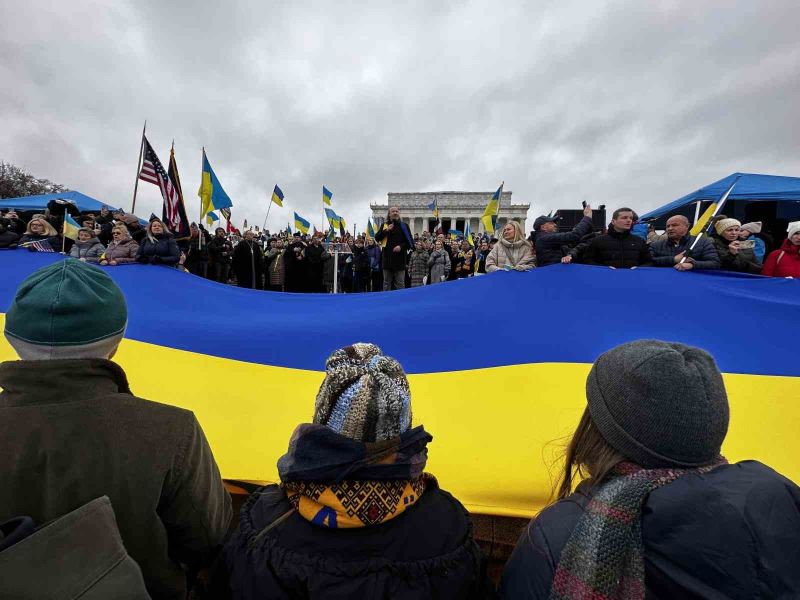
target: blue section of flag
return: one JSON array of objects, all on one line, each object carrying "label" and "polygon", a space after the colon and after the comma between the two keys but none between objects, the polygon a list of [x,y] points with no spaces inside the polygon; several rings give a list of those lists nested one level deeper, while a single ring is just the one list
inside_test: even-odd
[{"label": "blue section of flag", "polygon": [[[388,355],[398,358],[408,373],[453,371],[534,363],[591,363],[607,349],[633,339],[656,338],[699,346],[711,352],[724,372],[765,375],[800,376],[795,337],[783,334],[750,336],[744,344],[739,327],[719,327],[708,324],[711,313],[715,323],[740,323],[745,313],[748,330],[763,332],[786,332],[800,320],[800,280],[739,275],[723,272],[682,273],[672,269],[646,268],[618,270],[582,265],[554,265],[524,273],[499,273],[383,294],[378,302],[373,294],[298,294],[290,296],[233,288],[171,270],[131,264],[125,268],[103,268],[123,289],[129,308],[128,338],[198,353],[254,363],[321,371],[330,352],[358,341],[375,343]],[[419,333],[435,323],[452,321],[452,309],[467,297],[477,306],[502,305],[504,314],[550,314],[547,319],[499,319],[495,311],[471,312],[470,331],[491,331],[494,337],[505,340],[490,352],[464,352],[464,328],[437,328],[437,345],[419,344]],[[0,253],[0,312],[7,311],[21,281],[37,268],[64,258],[59,255],[10,251]],[[197,301],[235,316],[218,322],[209,321]],[[269,332],[281,344],[265,344],[253,331]],[[326,331],[318,343],[308,344],[308,337]],[[591,311],[586,308],[586,290],[592,290]],[[236,344],[218,344],[222,338],[238,340]],[[554,343],[554,340],[580,340],[580,343]],[[617,326],[620,316],[626,317],[624,327]]]}]

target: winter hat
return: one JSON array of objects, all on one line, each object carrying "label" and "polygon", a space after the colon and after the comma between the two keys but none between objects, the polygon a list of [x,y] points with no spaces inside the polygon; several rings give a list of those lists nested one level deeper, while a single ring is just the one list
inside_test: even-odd
[{"label": "winter hat", "polygon": [[375,442],[387,440],[398,436],[410,428],[412,419],[410,391],[402,366],[394,359],[383,355],[379,347],[368,343],[357,343],[335,351],[326,362],[326,376],[317,395],[313,422],[324,425],[349,438],[365,442]]},{"label": "winter hat", "polygon": [[752,222],[741,225],[740,229],[748,231],[752,234],[757,234],[761,233],[762,229],[762,222]]},{"label": "winter hat", "polygon": [[800,232],[800,221],[789,222],[787,229],[787,238],[790,239],[795,233]]},{"label": "winter hat", "polygon": [[66,259],[35,271],[21,283],[6,316],[5,336],[22,360],[72,359],[85,358],[107,358],[113,353],[123,336],[127,325],[127,308],[124,296],[111,278],[98,268],[74,259]]},{"label": "winter hat", "polygon": [[592,421],[606,441],[621,454],[644,467],[695,467],[709,464],[717,458],[728,428],[729,408],[724,382],[712,356],[702,349],[658,340],[637,340],[611,349],[597,359],[587,379],[586,392]]},{"label": "winter hat", "polygon": [[717,221],[714,226],[717,234],[721,235],[723,231],[731,227],[736,226],[741,226],[741,222],[735,219],[731,218],[724,218]]}]

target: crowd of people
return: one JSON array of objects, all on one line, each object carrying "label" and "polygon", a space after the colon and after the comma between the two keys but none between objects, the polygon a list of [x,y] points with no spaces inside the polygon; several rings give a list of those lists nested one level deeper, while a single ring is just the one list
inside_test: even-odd
[{"label": "crowd of people", "polygon": [[691,224],[685,216],[677,215],[667,219],[665,232],[659,235],[652,227],[641,236],[633,230],[639,218],[631,208],[616,209],[606,230],[594,227],[591,206],[585,206],[583,219],[570,231],[560,231],[556,218],[541,216],[535,220],[533,230],[528,237],[515,220],[504,225],[496,237],[485,234],[466,239],[462,235],[424,232],[412,235],[394,206],[373,238],[367,235],[332,237],[319,232],[311,234],[246,230],[242,237],[219,226],[212,235],[201,225],[192,224],[186,237],[173,236],[155,215],[145,225],[136,216],[103,208],[99,214],[77,214],[81,227],[74,242],[60,237],[62,218],[57,211],[31,215],[26,223],[14,210],[0,216],[0,248],[26,247],[37,251],[62,251],[82,261],[108,266],[136,263],[171,266],[214,281],[260,290],[308,293],[340,292],[353,293],[382,291],[429,285],[506,270],[524,271],[556,264],[588,264],[623,269],[642,267],[670,267],[679,271],[722,270],[779,277],[800,277],[800,221],[788,223],[787,237],[777,244],[758,222],[744,223],[721,214],[712,221],[710,235],[690,235]]},{"label": "crowd of people", "polygon": [[[800,487],[764,464],[749,459],[732,465],[720,454],[730,419],[725,383],[712,356],[700,348],[654,340],[628,342],[598,357],[586,381],[586,407],[567,448],[553,502],[526,526],[497,586],[488,573],[486,557],[474,538],[470,516],[456,497],[444,490],[426,466],[431,435],[414,417],[410,388],[402,365],[372,344],[357,343],[335,351],[325,362],[325,377],[313,402],[313,422],[298,424],[278,465],[280,482],[256,489],[233,522],[232,505],[204,431],[191,411],[135,397],[122,368],[112,360],[125,333],[128,316],[124,296],[108,274],[89,262],[90,239],[85,239],[86,261],[66,259],[39,269],[22,282],[6,315],[5,336],[21,359],[0,363],[0,598],[118,598],[212,598],[528,599],[619,598],[797,598],[800,588]],[[640,243],[616,231],[588,252],[597,260],[633,261],[645,255]],[[514,228],[503,255],[488,266],[529,269],[531,248],[517,252],[519,228]],[[479,462],[483,441],[475,431],[474,460]],[[152,247],[164,239],[151,223]]]}]

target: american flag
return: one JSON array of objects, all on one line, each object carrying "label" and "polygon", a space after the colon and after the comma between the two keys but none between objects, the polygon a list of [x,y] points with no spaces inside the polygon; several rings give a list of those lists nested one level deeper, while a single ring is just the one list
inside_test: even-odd
[{"label": "american flag", "polygon": [[36,241],[31,244],[34,249],[38,252],[46,252],[53,253],[54,251],[52,247],[49,242],[45,241]]},{"label": "american flag", "polygon": [[143,163],[138,177],[142,180],[157,185],[160,189],[164,202],[163,211],[166,228],[175,235],[188,235],[189,228],[182,199],[179,191],[173,183],[146,137],[142,139],[144,144]]}]

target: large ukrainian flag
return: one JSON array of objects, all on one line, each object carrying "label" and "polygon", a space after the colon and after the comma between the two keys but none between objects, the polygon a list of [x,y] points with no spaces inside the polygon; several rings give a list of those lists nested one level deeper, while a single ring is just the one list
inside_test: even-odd
[{"label": "large ukrainian flag", "polygon": [[[194,410],[204,429],[225,478],[276,481],[276,461],[286,450],[294,426],[312,419],[314,401],[330,351],[357,341],[374,342],[404,365],[412,389],[414,420],[433,434],[428,466],[442,484],[476,513],[529,516],[547,501],[561,451],[585,407],[585,379],[592,362],[606,349],[636,338],[656,338],[683,342],[709,349],[723,371],[731,406],[730,430],[723,450],[728,460],[759,459],[796,481],[800,480],[800,372],[794,330],[800,320],[800,281],[716,273],[681,273],[671,269],[612,270],[599,267],[557,265],[524,273],[510,272],[387,293],[334,295],[267,293],[222,285],[166,268],[134,265],[106,269],[126,294],[130,323],[116,360],[125,369],[136,395]],[[0,250],[0,322],[20,282],[36,268],[64,258],[59,255]],[[453,307],[466,295],[488,309],[472,314],[468,327],[450,327]],[[4,338],[0,343],[0,360],[16,358]],[[432,325],[436,332],[436,343],[428,343]],[[225,319],[209,320],[208,314],[225,314]]]},{"label": "large ukrainian flag", "polygon": [[232,202],[224,190],[211,167],[204,150],[203,151],[203,162],[201,178],[201,184],[198,193],[201,199],[201,209],[203,217],[212,211],[224,208],[228,208],[232,206]]}]

